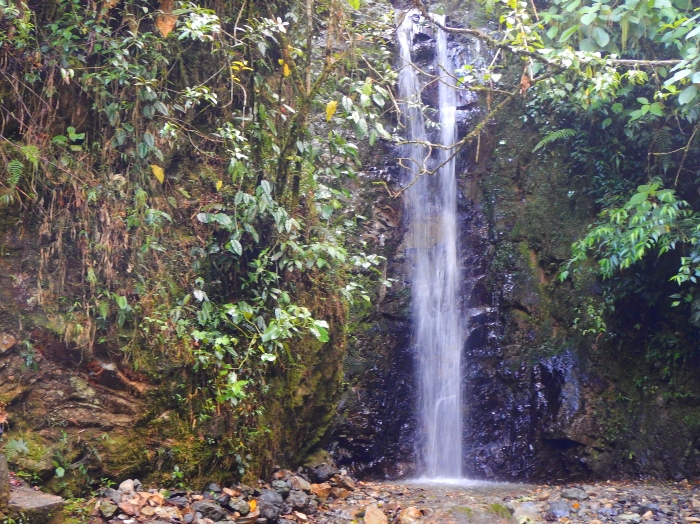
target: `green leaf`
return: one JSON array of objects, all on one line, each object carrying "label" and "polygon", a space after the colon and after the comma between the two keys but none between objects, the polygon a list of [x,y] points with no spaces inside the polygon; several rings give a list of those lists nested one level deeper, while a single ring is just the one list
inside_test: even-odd
[{"label": "green leaf", "polygon": [[597,18],[598,16],[597,12],[590,12],[592,13],[587,13],[582,16],[581,17],[581,23],[585,25],[589,25],[594,22]]},{"label": "green leaf", "polygon": [[580,26],[580,24],[576,24],[562,33],[561,38],[560,36],[559,42],[566,42],[573,34],[579,30]]},{"label": "green leaf", "polygon": [[695,85],[691,85],[684,89],[681,93],[678,99],[680,105],[686,105],[690,103],[696,96],[698,89]]},{"label": "green leaf", "polygon": [[592,38],[596,41],[601,48],[603,48],[610,42],[610,37],[606,31],[600,27],[595,27],[591,34]]},{"label": "green leaf", "polygon": [[359,10],[360,8],[360,0],[348,0],[348,4],[355,10]]},{"label": "green leaf", "polygon": [[628,203],[629,208],[630,207],[635,207],[643,202],[647,200],[648,194],[649,193],[645,193],[641,192],[643,193],[638,193],[632,196]]},{"label": "green leaf", "polygon": [[59,466],[60,467],[56,467],[55,472],[55,476],[58,478],[63,478],[65,474],[65,470],[64,468]]},{"label": "green leaf", "polygon": [[548,29],[546,34],[548,38],[553,39],[555,38],[558,33],[559,27],[557,26],[553,26]]}]

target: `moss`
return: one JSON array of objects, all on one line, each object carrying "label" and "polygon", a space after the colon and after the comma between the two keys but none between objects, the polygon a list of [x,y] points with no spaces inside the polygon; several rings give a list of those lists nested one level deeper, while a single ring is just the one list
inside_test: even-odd
[{"label": "moss", "polygon": [[498,503],[492,503],[494,504],[489,504],[487,508],[488,512],[499,517],[505,518],[509,518],[511,515],[510,511],[506,505]]}]

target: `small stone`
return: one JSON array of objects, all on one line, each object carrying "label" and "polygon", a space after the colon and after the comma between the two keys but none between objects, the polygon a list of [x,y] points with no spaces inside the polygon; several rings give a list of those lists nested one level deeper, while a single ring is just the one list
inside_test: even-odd
[{"label": "small stone", "polygon": [[223,492],[220,486],[216,483],[212,482],[207,487],[205,491],[214,493],[218,494]]},{"label": "small stone", "polygon": [[642,520],[644,521],[651,520],[653,519],[653,515],[652,511],[648,511],[642,515]]},{"label": "small stone", "polygon": [[271,484],[272,489],[278,493],[284,498],[288,495],[290,491],[290,487],[288,483],[284,480],[273,480]]},{"label": "small stone", "polygon": [[139,511],[139,507],[129,502],[123,501],[118,506],[122,511],[128,515],[133,516],[134,516],[138,515]]},{"label": "small stone", "polygon": [[639,524],[641,521],[641,517],[639,514],[635,513],[626,513],[617,516],[618,521],[631,523],[632,524]]},{"label": "small stone", "polygon": [[150,517],[155,515],[155,508],[154,508],[150,506],[145,506],[140,509],[140,514],[147,517]]},{"label": "small stone", "polygon": [[419,521],[423,516],[423,512],[416,507],[411,506],[403,510],[399,513],[398,524],[412,524]]},{"label": "small stone", "polygon": [[328,481],[335,475],[339,473],[339,470],[332,466],[325,463],[310,469],[309,474],[309,478],[316,483],[324,483]]},{"label": "small stone", "polygon": [[229,503],[231,499],[231,496],[227,494],[222,494],[216,498],[216,501],[219,505],[224,506],[228,506]]},{"label": "small stone", "polygon": [[550,498],[550,494],[548,491],[544,491],[538,494],[537,495],[537,500],[544,501],[548,500]]},{"label": "small stone", "polygon": [[589,499],[589,495],[581,489],[577,488],[571,488],[567,489],[563,489],[561,493],[561,497],[567,499],[580,501]]},{"label": "small stone", "polygon": [[204,518],[208,518],[214,521],[225,520],[228,514],[217,504],[213,502],[205,502],[203,501],[194,503],[191,507],[193,511],[200,513]]},{"label": "small stone", "polygon": [[6,333],[0,333],[0,354],[4,353],[11,348],[16,344],[16,339],[13,335]]},{"label": "small stone", "polygon": [[236,498],[229,501],[228,507],[232,510],[239,513],[242,516],[246,516],[250,511],[250,506],[248,502],[241,498]]},{"label": "small stone", "polygon": [[372,504],[366,508],[365,513],[364,520],[364,524],[388,524],[388,520],[386,516],[382,511],[376,504]]},{"label": "small stone", "polygon": [[290,505],[293,510],[300,511],[307,507],[309,500],[309,496],[302,491],[294,489],[290,491],[288,496],[285,502]]},{"label": "small stone", "polygon": [[117,505],[110,502],[101,502],[98,507],[100,514],[106,519],[111,519],[119,508]]},{"label": "small stone", "polygon": [[175,506],[179,508],[183,508],[187,506],[189,504],[189,500],[186,497],[182,496],[176,496],[169,498],[167,502],[170,504]]},{"label": "small stone", "polygon": [[688,516],[689,517],[685,517],[686,522],[690,522],[695,523],[700,522],[700,518],[696,517]]},{"label": "small stone", "polygon": [[278,506],[267,500],[263,500],[261,499],[258,504],[257,508],[262,518],[270,520],[274,520],[278,518],[281,514],[281,508]]},{"label": "small stone", "polygon": [[292,476],[289,480],[290,485],[292,489],[295,489],[303,491],[307,493],[311,492],[311,484],[307,481],[301,477],[297,476]]},{"label": "small stone", "polygon": [[351,493],[350,491],[344,488],[339,487],[335,487],[331,489],[331,491],[330,496],[336,499],[343,500],[347,498]]},{"label": "small stone", "polygon": [[260,501],[264,501],[269,502],[281,509],[284,505],[284,501],[283,498],[277,491],[269,489],[262,489],[260,497]]},{"label": "small stone", "polygon": [[119,485],[118,491],[124,494],[131,494],[135,493],[135,485],[134,480],[128,479],[124,481]]},{"label": "small stone", "polygon": [[340,487],[346,489],[350,491],[355,491],[356,487],[355,481],[350,477],[342,475],[335,475],[332,480]]},{"label": "small stone", "polygon": [[112,488],[108,488],[103,491],[103,496],[109,499],[116,504],[120,503],[122,499],[122,496],[120,492]]},{"label": "small stone", "polygon": [[549,503],[549,509],[547,515],[548,521],[551,517],[554,520],[561,518],[569,517],[570,513],[570,507],[568,502],[564,500],[557,500]]},{"label": "small stone", "polygon": [[318,497],[321,501],[325,501],[329,496],[331,492],[332,488],[329,483],[323,483],[319,484],[311,484],[311,492]]},{"label": "small stone", "polygon": [[194,521],[195,515],[192,513],[188,513],[184,515],[183,519],[186,524],[190,524]]}]

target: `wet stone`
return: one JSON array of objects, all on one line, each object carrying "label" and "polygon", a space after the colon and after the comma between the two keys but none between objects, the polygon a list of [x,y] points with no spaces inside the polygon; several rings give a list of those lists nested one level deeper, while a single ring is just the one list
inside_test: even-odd
[{"label": "wet stone", "polygon": [[570,505],[567,501],[563,500],[557,500],[550,503],[549,508],[547,515],[548,518],[552,518],[555,520],[561,518],[570,517]]},{"label": "wet stone", "polygon": [[261,499],[258,504],[257,510],[258,509],[260,513],[260,517],[267,519],[274,520],[278,518],[281,514],[281,507],[276,505],[270,501]]},{"label": "wet stone", "polygon": [[275,480],[270,483],[273,490],[280,494],[283,498],[287,496],[290,491],[290,487],[288,483],[283,480]]},{"label": "wet stone", "polygon": [[122,500],[122,494],[118,491],[112,488],[108,488],[103,491],[103,496],[109,499],[113,502],[118,505]]},{"label": "wet stone", "polygon": [[227,515],[226,511],[221,508],[218,504],[211,502],[197,502],[191,505],[194,512],[201,513],[202,517],[208,518],[214,521],[217,521],[226,519]]},{"label": "wet stone", "polygon": [[573,500],[581,501],[586,500],[590,498],[586,492],[581,489],[577,488],[571,488],[567,489],[563,489],[561,493],[561,497],[566,499]]},{"label": "wet stone", "polygon": [[291,490],[286,500],[287,504],[291,506],[293,510],[300,511],[305,508],[306,508],[309,502],[309,496],[302,491],[298,490]]},{"label": "wet stone", "polygon": [[234,511],[240,513],[240,515],[245,516],[250,512],[250,506],[248,502],[241,498],[231,499],[228,505],[229,508]]},{"label": "wet stone", "polygon": [[275,490],[267,489],[262,489],[260,497],[260,501],[269,502],[279,508],[283,508],[284,502],[283,497],[277,492]]}]

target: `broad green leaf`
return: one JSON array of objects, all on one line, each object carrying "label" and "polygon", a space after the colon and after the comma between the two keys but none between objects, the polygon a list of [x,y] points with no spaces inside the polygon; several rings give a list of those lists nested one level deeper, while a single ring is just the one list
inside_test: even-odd
[{"label": "broad green leaf", "polygon": [[698,89],[695,85],[690,85],[682,91],[678,99],[680,105],[686,105],[690,103],[696,96]]},{"label": "broad green leaf", "polygon": [[592,13],[587,13],[582,16],[581,17],[581,23],[585,25],[589,25],[594,22],[597,18],[598,15],[597,12],[590,12]]},{"label": "broad green leaf", "polygon": [[577,32],[580,27],[580,24],[576,24],[562,33],[561,38],[560,36],[559,42],[565,42],[576,32]]},{"label": "broad green leaf", "polygon": [[634,195],[633,195],[631,199],[629,200],[628,205],[630,207],[635,207],[643,202],[647,200],[648,194],[646,193],[638,193]]},{"label": "broad green leaf", "polygon": [[359,10],[360,8],[360,0],[348,0],[348,4],[355,10]]},{"label": "broad green leaf", "polygon": [[605,47],[610,41],[610,37],[606,31],[600,27],[595,27],[591,34],[592,38],[596,41],[601,48]]}]

